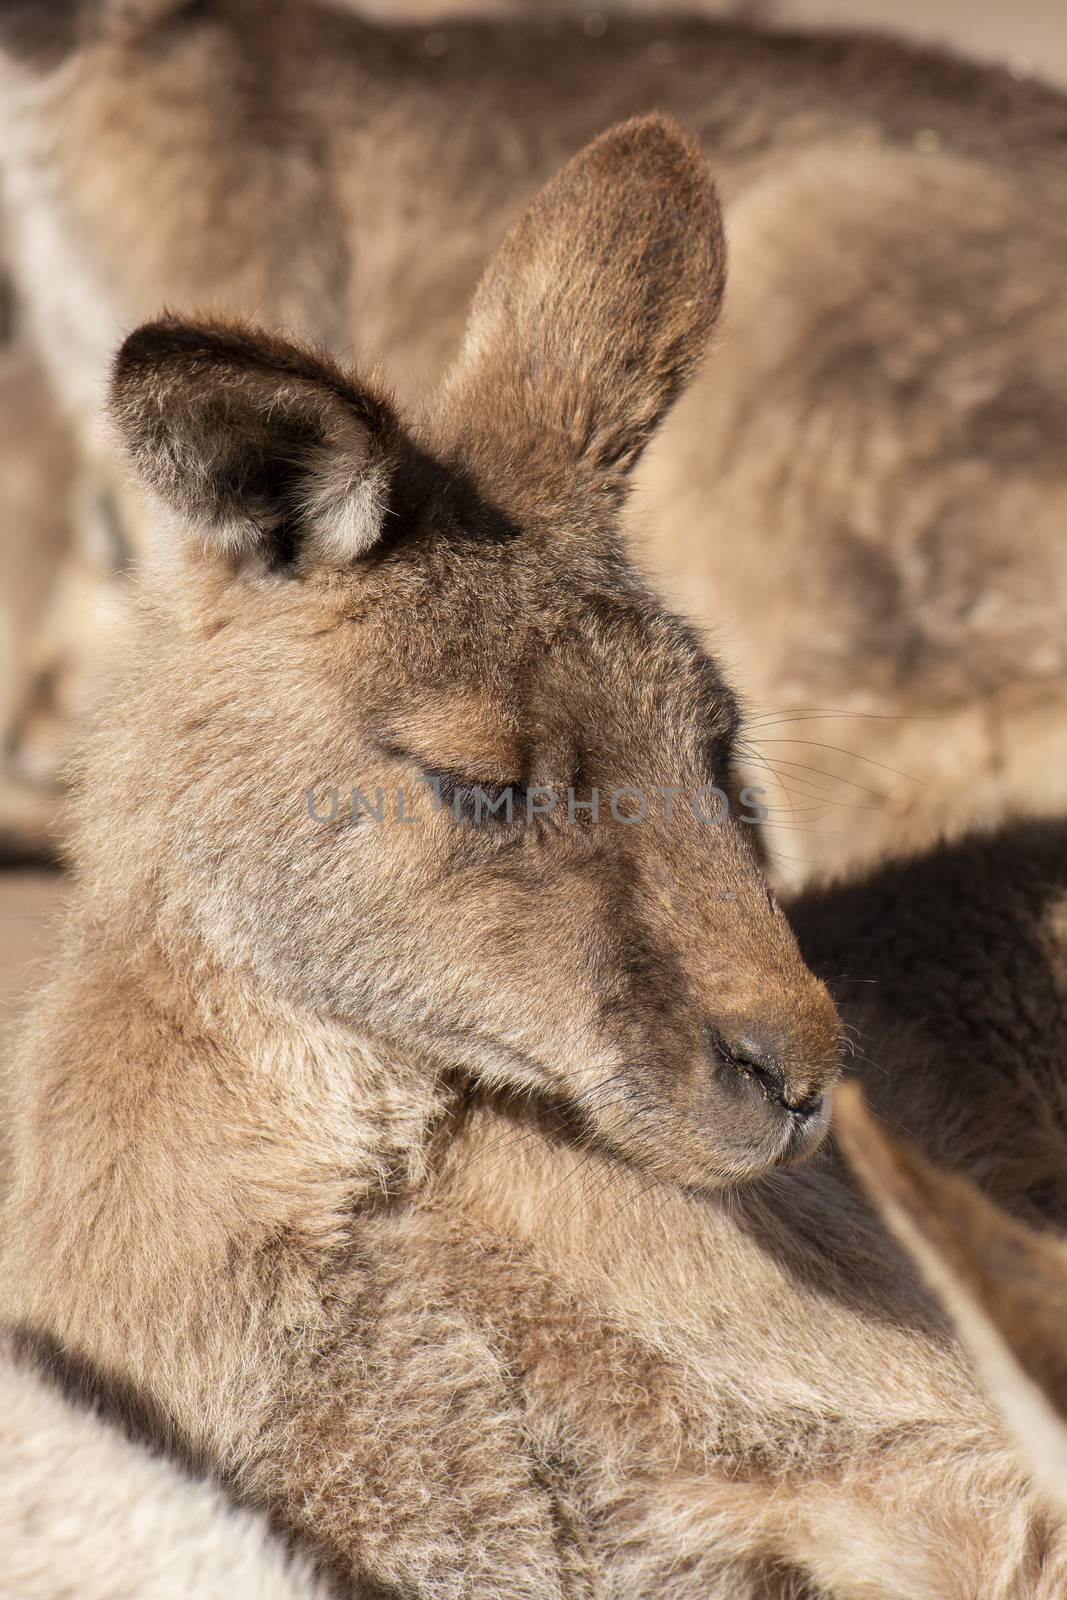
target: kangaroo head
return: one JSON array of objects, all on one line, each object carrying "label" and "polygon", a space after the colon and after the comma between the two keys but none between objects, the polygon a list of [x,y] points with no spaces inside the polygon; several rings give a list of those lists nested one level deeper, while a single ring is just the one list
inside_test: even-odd
[{"label": "kangaroo head", "polygon": [[911,1146],[887,1134],[864,1106],[859,1088],[851,1084],[841,1091],[834,1129],[853,1168],[899,1242],[915,1260],[928,1285],[947,1310],[989,1394],[1038,1479],[1061,1513],[1067,1513],[1067,1248],[1059,1237],[1039,1232],[1006,1214],[963,1175],[940,1171]]},{"label": "kangaroo head", "polygon": [[112,408],[138,473],[158,498],[163,538],[145,609],[146,651],[97,781],[114,785],[107,813],[135,817],[116,852],[148,852],[157,913],[198,932],[218,960],[296,1001],[496,1087],[565,1101],[607,1145],[665,1175],[709,1188],[750,1176],[819,1142],[838,1061],[838,1018],[765,883],[734,767],[739,709],[719,670],[689,629],[657,604],[622,556],[616,527],[630,469],[701,354],[721,300],[723,254],[718,207],[701,161],[678,131],[653,117],[617,127],[576,156],[514,229],[478,290],[461,358],[423,418],[402,423],[382,391],[307,350],[243,327],[159,322],[131,335],[117,360]]}]

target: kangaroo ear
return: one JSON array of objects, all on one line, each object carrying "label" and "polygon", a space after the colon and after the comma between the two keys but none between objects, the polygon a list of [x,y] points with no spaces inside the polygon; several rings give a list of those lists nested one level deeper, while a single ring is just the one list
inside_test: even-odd
[{"label": "kangaroo ear", "polygon": [[576,464],[619,485],[700,360],[720,308],[725,274],[725,253],[719,205],[706,167],[696,147],[678,128],[658,115],[619,124],[579,152],[537,198],[505,240],[476,292],[461,355],[445,389],[448,425],[473,463],[500,479],[532,455],[542,470],[554,462],[572,478]]},{"label": "kangaroo ear", "polygon": [[916,1262],[929,1287],[946,1308],[972,1358],[987,1391],[1046,1491],[1067,1511],[1067,1250],[1055,1237],[1041,1234],[1006,1214],[966,1178],[937,1169],[909,1145],[889,1136],[864,1106],[858,1087],[846,1084],[837,1094],[834,1130],[850,1164],[894,1235]]},{"label": "kangaroo ear", "polygon": [[318,354],[281,339],[238,325],[199,325],[167,320],[143,326],[127,339],[115,361],[110,409],[139,477],[208,545],[238,558],[259,557],[273,567],[299,568],[318,561],[343,566],[367,552],[380,536],[401,436],[395,416],[381,397]]}]

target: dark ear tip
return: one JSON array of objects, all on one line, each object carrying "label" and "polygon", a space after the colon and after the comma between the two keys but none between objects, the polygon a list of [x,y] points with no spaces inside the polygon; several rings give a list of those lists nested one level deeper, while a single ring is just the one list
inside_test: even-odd
[{"label": "dark ear tip", "polygon": [[114,376],[117,382],[147,367],[155,367],[175,359],[218,353],[224,344],[218,329],[169,317],[163,317],[138,327],[126,337],[117,354],[114,365]]},{"label": "dark ear tip", "polygon": [[165,355],[169,345],[169,325],[164,322],[154,322],[139,326],[125,338],[115,357],[113,365],[113,376],[117,383],[140,368],[153,363]]}]

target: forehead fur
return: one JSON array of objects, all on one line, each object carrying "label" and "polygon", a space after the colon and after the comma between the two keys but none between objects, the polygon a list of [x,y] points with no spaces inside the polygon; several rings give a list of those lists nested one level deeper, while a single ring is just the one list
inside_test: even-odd
[{"label": "forehead fur", "polygon": [[691,628],[663,608],[621,556],[614,540],[604,535],[592,546],[561,534],[497,543],[468,538],[461,525],[435,514],[432,505],[424,508],[425,530],[398,538],[393,548],[320,594],[332,617],[344,617],[345,639],[372,676],[375,726],[389,741],[430,757],[497,759],[501,772],[528,771],[537,751],[550,758],[577,737],[584,750],[632,754],[635,742],[692,751],[694,744],[733,734],[738,723],[738,704],[722,674]]}]

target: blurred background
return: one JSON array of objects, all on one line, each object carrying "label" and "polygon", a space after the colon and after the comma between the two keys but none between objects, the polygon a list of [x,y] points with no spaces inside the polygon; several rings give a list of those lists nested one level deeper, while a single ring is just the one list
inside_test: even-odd
[{"label": "blurred background", "polygon": [[[1067,32],[1061,0],[1021,0],[1015,5],[1002,0],[895,0],[741,0],[733,5],[707,0],[678,0],[673,4],[658,5],[658,0],[614,0],[600,8],[607,11],[697,11],[785,25],[816,25],[862,27],[890,31],[927,42],[951,45],[977,58],[1013,64],[1021,71],[1038,70],[1044,77],[1067,82]],[[367,0],[356,9],[389,18],[404,16],[430,19],[447,14],[505,14],[526,8],[593,12],[594,7],[579,7],[561,0],[493,0],[461,6],[441,4],[439,0]]]},{"label": "blurred background", "polygon": [[[17,299],[5,288],[0,300],[0,527],[5,578],[0,604],[0,727],[7,728],[29,671],[33,670],[32,643],[46,600],[47,576],[63,552],[67,535],[66,511],[74,483],[72,449],[33,354],[21,336]],[[472,0],[465,5],[434,0],[366,0],[356,9],[392,19],[413,18],[429,22],[447,15],[499,14],[550,8],[588,15],[592,28],[601,14],[615,10],[684,10],[736,15],[771,24],[834,24],[887,30],[955,47],[972,56],[1005,63],[1018,78],[1036,74],[1067,85],[1067,33],[1063,0],[1013,0],[1012,5],[981,0],[791,0],[745,0],[733,6],[698,0],[658,8],[656,0],[617,0],[598,9],[558,0]],[[0,823],[0,1064],[6,1057],[6,1042],[30,995],[49,949],[54,914],[63,894],[62,876],[26,856],[18,797],[8,796]]]}]

